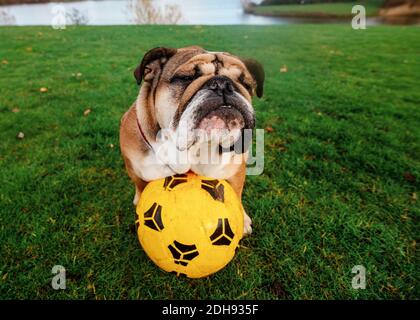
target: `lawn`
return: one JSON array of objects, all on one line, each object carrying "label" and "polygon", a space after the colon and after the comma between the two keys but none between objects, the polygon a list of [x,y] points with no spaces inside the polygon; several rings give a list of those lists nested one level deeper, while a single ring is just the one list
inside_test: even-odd
[{"label": "lawn", "polygon": [[373,16],[377,15],[381,6],[383,1],[379,0],[374,1],[357,2],[351,3],[352,2],[337,3],[328,3],[296,5],[277,5],[257,6],[254,13],[262,15],[285,16],[290,16],[294,17],[298,16],[305,17],[349,17],[353,16],[352,11],[352,7],[357,4],[361,4],[365,7],[367,16]]},{"label": "lawn", "polygon": [[[59,31],[46,27],[0,27],[0,249],[0,299],[70,299],[412,299],[419,298],[419,270],[415,252],[418,239],[420,159],[420,93],[419,28],[379,26],[357,31],[343,25],[295,25],[262,27],[243,26],[219,27],[156,26],[74,27]],[[262,175],[248,177],[244,194],[244,205],[254,221],[254,235],[243,240],[235,258],[225,269],[209,278],[192,280],[168,274],[155,267],[139,246],[134,227],[133,188],[125,172],[119,149],[118,133],[120,117],[135,99],[138,88],[131,73],[146,50],[159,45],[179,47],[192,44],[200,45],[210,50],[221,50],[260,60],[266,68],[265,97],[255,100],[258,128],[265,128],[265,170]],[[51,287],[52,267],[59,264],[67,269],[67,290],[54,291]],[[365,291],[352,289],[352,267],[363,264],[367,270]],[[24,139],[16,138],[19,132],[24,132]]]}]

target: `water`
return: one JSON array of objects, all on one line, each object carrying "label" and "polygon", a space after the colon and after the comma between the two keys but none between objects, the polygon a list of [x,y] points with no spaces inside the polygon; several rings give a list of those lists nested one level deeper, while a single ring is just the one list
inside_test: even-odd
[{"label": "water", "polygon": [[[157,23],[173,23],[173,18],[177,13],[181,15],[180,19],[176,19],[176,23],[181,24],[225,25],[245,24],[258,25],[265,25],[299,23],[351,23],[350,20],[325,20],[297,18],[285,18],[256,16],[244,13],[241,4],[241,0],[152,0],[153,7],[164,15],[159,20],[155,17],[137,18],[132,6],[134,2],[142,3],[142,0],[105,0],[101,1],[81,1],[58,3],[29,4],[0,6],[0,25],[51,25],[57,21],[57,17],[63,17],[67,24],[110,25],[142,24]],[[176,7],[175,11],[165,14],[165,5],[172,5]],[[384,23],[377,19],[369,19],[368,24]]]},{"label": "water", "polygon": [[[63,6],[67,13],[72,13],[74,8],[78,11],[79,15],[84,17],[87,25],[115,25],[136,24],[136,19],[130,6],[133,0],[105,0],[103,1],[80,1],[61,3],[55,3],[29,4],[1,6],[0,12],[5,12],[8,19],[2,19],[0,13],[0,25],[12,24],[13,25],[51,25],[54,18],[57,14],[57,5]],[[270,17],[263,17],[250,15],[243,13],[240,0],[213,0],[209,1],[189,0],[153,0],[153,6],[158,9],[162,9],[167,4],[176,5],[182,14],[179,24],[214,24],[218,25],[235,24],[256,24],[261,25],[266,24],[283,24],[288,23],[282,19]]]}]

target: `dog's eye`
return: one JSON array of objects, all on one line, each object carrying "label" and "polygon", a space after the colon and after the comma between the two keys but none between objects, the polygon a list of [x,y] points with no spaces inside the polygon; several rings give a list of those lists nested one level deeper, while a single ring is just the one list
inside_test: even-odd
[{"label": "dog's eye", "polygon": [[246,82],[242,82],[242,84],[245,88],[247,91],[252,93],[252,86]]},{"label": "dog's eye", "polygon": [[245,88],[251,95],[252,93],[252,85],[250,84],[246,81],[245,80],[245,75],[242,73],[239,77],[238,79],[239,81]]},{"label": "dog's eye", "polygon": [[185,84],[193,81],[202,75],[202,74],[198,67],[196,66],[194,69],[194,73],[192,74],[182,74],[174,75],[170,80],[171,83],[176,82],[185,83]]},{"label": "dog's eye", "polygon": [[195,78],[195,76],[193,75],[174,75],[170,80],[171,83],[176,82],[190,82],[194,80]]}]

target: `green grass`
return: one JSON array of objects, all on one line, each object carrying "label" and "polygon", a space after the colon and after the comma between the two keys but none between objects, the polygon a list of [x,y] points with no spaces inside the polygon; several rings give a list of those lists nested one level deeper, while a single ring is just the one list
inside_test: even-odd
[{"label": "green grass", "polygon": [[367,1],[365,2],[356,2],[352,3],[348,2],[342,3],[327,3],[315,4],[293,5],[279,5],[257,6],[255,9],[255,14],[281,16],[294,16],[317,17],[348,17],[352,16],[352,7],[356,4],[362,4],[366,9],[366,16],[376,16],[382,4],[382,1]]},{"label": "green grass", "polygon": [[[79,27],[58,31],[45,27],[0,27],[0,179],[0,298],[93,299],[210,298],[253,299],[419,299],[419,272],[415,252],[418,237],[420,158],[420,96],[419,27],[371,27],[364,31],[354,31],[348,26],[293,25],[282,27],[175,27],[171,26]],[[210,50],[221,50],[261,60],[266,69],[265,97],[255,100],[258,127],[275,129],[265,135],[265,174],[248,177],[243,202],[254,223],[254,235],[243,240],[235,258],[225,269],[207,279],[193,280],[175,277],[156,268],[140,248],[134,231],[133,187],[126,175],[119,149],[118,134],[120,118],[134,100],[138,89],[131,72],[147,49],[161,45],[180,47],[193,44],[201,45]],[[51,288],[51,269],[56,263],[67,267],[67,290],[55,291]],[[355,290],[351,288],[352,266],[361,264],[367,268],[367,290]],[[21,141],[15,137],[21,130],[26,137]],[[87,116],[82,115],[87,107],[93,111]],[[47,87],[49,92],[41,93],[40,87]],[[285,64],[289,72],[279,72]]]}]

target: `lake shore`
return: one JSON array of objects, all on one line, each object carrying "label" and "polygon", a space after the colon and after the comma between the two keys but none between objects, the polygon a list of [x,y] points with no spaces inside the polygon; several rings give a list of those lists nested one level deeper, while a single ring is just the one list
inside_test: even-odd
[{"label": "lake shore", "polygon": [[267,12],[249,11],[248,14],[252,14],[258,16],[276,17],[291,18],[303,18],[326,19],[342,19],[344,20],[352,17],[352,15],[351,14],[345,15],[334,14],[319,12],[280,12],[282,13],[276,12]]},{"label": "lake shore", "polygon": [[[244,9],[246,13],[261,16],[274,17],[295,18],[326,19],[340,19],[345,20],[353,17],[355,15],[351,13],[352,4],[317,4],[312,4],[310,5],[283,5],[261,6],[255,6]],[[379,5],[372,5],[366,6],[366,13],[367,17],[390,18],[411,18],[420,17],[420,5],[413,6],[406,4],[388,8],[380,8]]]}]

